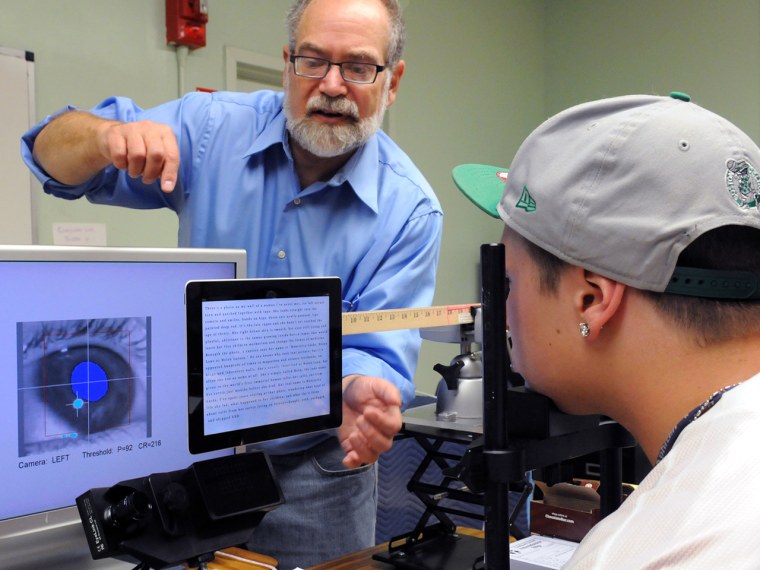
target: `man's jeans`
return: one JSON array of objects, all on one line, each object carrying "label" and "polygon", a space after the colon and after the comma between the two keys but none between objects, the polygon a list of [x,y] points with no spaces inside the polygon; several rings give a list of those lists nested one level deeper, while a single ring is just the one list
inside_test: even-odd
[{"label": "man's jeans", "polygon": [[349,470],[342,465],[344,454],[336,438],[332,438],[305,452],[281,456],[270,455],[275,474],[283,491],[285,503],[266,514],[247,545],[250,550],[278,558],[280,570],[291,570],[298,566],[305,568],[337,557],[373,546],[375,541],[375,523],[377,507],[377,464]]}]

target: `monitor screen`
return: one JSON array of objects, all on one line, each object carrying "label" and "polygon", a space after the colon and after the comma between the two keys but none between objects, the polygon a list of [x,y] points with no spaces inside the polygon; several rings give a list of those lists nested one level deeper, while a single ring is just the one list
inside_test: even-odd
[{"label": "monitor screen", "polygon": [[337,277],[250,279],[230,281],[200,281],[188,283],[186,295],[187,310],[189,442],[191,452],[198,453],[339,427],[341,420],[341,284]]},{"label": "monitor screen", "polygon": [[229,449],[200,457],[188,452],[186,331],[184,297],[186,282],[201,279],[232,279],[246,276],[244,250],[0,246],[0,367],[4,381],[0,383],[0,400],[5,405],[0,418],[0,471],[4,474],[0,492],[0,551],[6,537],[79,520],[74,504],[77,496],[91,488],[110,486],[121,480],[184,468],[200,459],[232,453]]}]

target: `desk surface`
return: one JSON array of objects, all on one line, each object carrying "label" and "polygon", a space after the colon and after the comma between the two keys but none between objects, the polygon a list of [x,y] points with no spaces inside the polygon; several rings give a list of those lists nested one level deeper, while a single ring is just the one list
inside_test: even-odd
[{"label": "desk surface", "polygon": [[[391,570],[393,566],[383,562],[371,559],[373,554],[385,551],[388,547],[387,542],[380,545],[330,561],[314,566],[308,568],[307,570]],[[468,535],[483,538],[484,534],[481,530],[461,527],[456,530],[457,532],[464,535]]]}]

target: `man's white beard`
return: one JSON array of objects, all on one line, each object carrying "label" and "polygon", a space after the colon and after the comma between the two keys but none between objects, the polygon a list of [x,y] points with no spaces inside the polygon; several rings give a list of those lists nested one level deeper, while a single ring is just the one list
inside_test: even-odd
[{"label": "man's white beard", "polygon": [[[359,120],[358,105],[344,97],[334,98],[321,94],[311,97],[307,103],[306,116],[295,120],[291,109],[289,84],[290,78],[286,75],[284,111],[286,118],[286,127],[292,138],[302,147],[313,155],[325,158],[338,156],[349,153],[363,145],[380,129],[387,106],[389,84],[387,81],[381,98],[382,102],[375,115]],[[337,112],[354,119],[353,123],[338,125],[321,124],[309,116],[314,110]]]}]

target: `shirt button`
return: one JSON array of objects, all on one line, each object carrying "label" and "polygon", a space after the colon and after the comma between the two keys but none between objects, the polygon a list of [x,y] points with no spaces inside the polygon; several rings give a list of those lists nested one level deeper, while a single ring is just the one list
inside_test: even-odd
[{"label": "shirt button", "polygon": [[297,198],[293,200],[293,204],[297,206],[301,204],[301,199],[299,198]]},{"label": "shirt button", "polygon": [[284,259],[286,256],[286,254],[284,250],[281,250],[277,252],[277,257],[280,259]]}]

